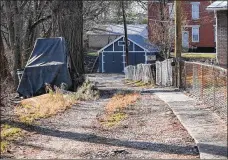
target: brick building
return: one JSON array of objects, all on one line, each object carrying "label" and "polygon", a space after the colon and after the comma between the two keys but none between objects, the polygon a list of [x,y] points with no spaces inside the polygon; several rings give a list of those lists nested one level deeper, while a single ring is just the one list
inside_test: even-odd
[{"label": "brick building", "polygon": [[[215,34],[215,17],[214,12],[210,12],[206,10],[207,6],[211,4],[211,2],[209,1],[182,1],[181,3],[182,13],[185,18],[185,25],[181,26],[183,27],[182,32],[182,47],[187,48],[189,52],[190,51],[205,52],[215,52],[216,41]],[[148,4],[148,25],[153,24],[158,16],[158,15],[161,9],[159,8],[160,2],[156,1],[150,1]],[[170,16],[174,21],[174,6],[173,2],[169,1],[171,2],[166,5],[169,12]],[[153,36],[153,34],[150,26],[149,29],[149,36],[152,40]]]},{"label": "brick building", "polygon": [[217,33],[216,31],[217,39],[217,47],[216,45],[217,51],[217,58],[219,65],[224,66],[222,67],[227,67],[227,30],[227,20],[228,16],[227,1],[218,1],[214,2],[206,8],[208,9],[206,10],[210,10],[215,12],[216,18],[216,27]]}]

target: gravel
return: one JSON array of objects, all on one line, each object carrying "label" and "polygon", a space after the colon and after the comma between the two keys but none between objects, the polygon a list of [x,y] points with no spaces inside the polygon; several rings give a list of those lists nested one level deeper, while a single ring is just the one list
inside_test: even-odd
[{"label": "gravel", "polygon": [[[106,128],[101,125],[96,117],[104,112],[104,107],[110,99],[111,95],[103,94],[100,100],[81,102],[65,112],[54,117],[37,121],[37,127],[33,130],[28,126],[30,132],[33,131],[32,135],[28,136],[22,140],[15,141],[11,148],[6,156],[10,156],[14,158],[23,158],[36,159],[40,158],[44,159],[65,158],[69,159],[112,158],[147,158],[154,159],[158,158],[169,159],[198,159],[199,155],[198,151],[193,140],[166,104],[153,94],[142,94],[140,99],[136,104],[131,106],[125,110],[128,117],[119,124],[111,128]],[[99,74],[95,75],[90,75],[91,80],[99,82],[100,89],[105,89],[111,87],[115,88],[128,89],[122,84],[123,76],[119,75],[106,75]]]}]

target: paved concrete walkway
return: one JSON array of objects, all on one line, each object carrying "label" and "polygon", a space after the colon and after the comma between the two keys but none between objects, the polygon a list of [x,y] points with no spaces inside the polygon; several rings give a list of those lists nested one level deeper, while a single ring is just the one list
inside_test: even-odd
[{"label": "paved concrete walkway", "polygon": [[212,111],[205,109],[200,108],[195,106],[195,101],[191,98],[187,96],[180,92],[172,91],[173,92],[159,91],[154,90],[154,94],[156,95],[162,100],[166,102],[171,108],[182,124],[187,130],[192,137],[194,138],[199,150],[201,159],[227,159],[227,124],[223,123]]}]

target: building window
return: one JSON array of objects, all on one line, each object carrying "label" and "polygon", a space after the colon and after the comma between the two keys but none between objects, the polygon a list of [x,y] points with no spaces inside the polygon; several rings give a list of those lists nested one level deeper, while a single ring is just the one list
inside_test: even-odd
[{"label": "building window", "polygon": [[175,12],[174,8],[174,4],[172,3],[168,3],[169,9],[169,14],[170,18],[174,18],[174,12],[175,14],[174,10]]},{"label": "building window", "polygon": [[192,42],[199,42],[199,27],[192,27]]},{"label": "building window", "polygon": [[197,2],[192,2],[192,19],[194,20],[199,19],[199,4],[201,3]]}]

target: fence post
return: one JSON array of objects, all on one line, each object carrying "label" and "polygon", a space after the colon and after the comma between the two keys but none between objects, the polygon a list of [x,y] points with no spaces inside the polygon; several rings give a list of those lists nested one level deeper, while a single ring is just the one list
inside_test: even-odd
[{"label": "fence post", "polygon": [[203,100],[203,92],[204,82],[203,69],[203,65],[201,65],[201,97]]},{"label": "fence post", "polygon": [[196,81],[196,75],[197,77],[196,72],[198,75],[197,71],[198,69],[197,65],[196,67],[194,63],[192,66],[193,77],[192,75],[193,78],[192,83],[193,92],[196,92],[197,88],[196,87],[197,83],[196,85],[197,82]]},{"label": "fence post", "polygon": [[213,106],[215,106],[215,83],[216,79],[214,78],[216,78],[215,73],[214,66],[212,66],[213,73],[212,76],[214,77],[213,80]]},{"label": "fence post", "polygon": [[160,85],[162,86],[163,85],[162,80],[163,76],[162,78],[162,73],[163,67],[162,69],[163,66],[161,61],[160,66]]},{"label": "fence post", "polygon": [[226,73],[225,84],[226,88],[225,86],[226,89],[223,91],[225,91],[225,95],[224,98],[225,96],[225,101],[227,101],[227,79],[228,81],[227,75],[227,71]]},{"label": "fence post", "polygon": [[185,60],[183,64],[184,66],[184,90],[186,90],[186,78],[187,74],[186,67],[186,63]]}]

